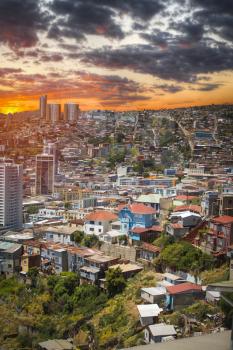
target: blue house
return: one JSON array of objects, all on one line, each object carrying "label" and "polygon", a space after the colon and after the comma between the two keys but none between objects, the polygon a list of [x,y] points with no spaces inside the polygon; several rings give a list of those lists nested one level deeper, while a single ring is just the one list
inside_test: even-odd
[{"label": "blue house", "polygon": [[121,223],[121,232],[128,235],[131,240],[136,242],[145,241],[151,241],[161,230],[155,218],[156,210],[150,206],[147,206],[141,203],[133,203],[133,204],[122,206],[119,212],[119,219]]}]

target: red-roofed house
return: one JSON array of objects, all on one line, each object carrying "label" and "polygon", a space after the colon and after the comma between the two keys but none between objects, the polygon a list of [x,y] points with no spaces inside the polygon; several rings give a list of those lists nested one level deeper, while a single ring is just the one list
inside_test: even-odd
[{"label": "red-roofed house", "polygon": [[132,243],[138,243],[142,241],[145,242],[149,242],[155,239],[159,234],[162,230],[160,226],[156,225],[157,223],[155,216],[156,210],[150,206],[140,203],[133,203],[120,208],[119,214],[119,218],[121,222],[121,230],[124,234],[128,234],[130,239]]},{"label": "red-roofed house", "polygon": [[201,245],[207,252],[211,253],[216,256],[225,255],[228,251],[229,247],[233,244],[233,216],[225,216],[216,217],[210,220],[208,224],[208,232],[204,236],[202,240]]},{"label": "red-roofed house", "polygon": [[86,216],[85,221],[84,228],[84,232],[87,234],[93,234],[97,235],[97,236],[105,233],[110,230],[112,222],[117,220],[118,219],[117,215],[113,214],[114,213],[107,211],[103,210],[101,211],[95,211]]},{"label": "red-roofed house", "polygon": [[190,305],[194,303],[198,300],[204,299],[204,293],[201,286],[193,283],[187,282],[175,285],[166,287],[167,292],[166,299],[166,305],[167,309],[172,310],[178,310]]}]

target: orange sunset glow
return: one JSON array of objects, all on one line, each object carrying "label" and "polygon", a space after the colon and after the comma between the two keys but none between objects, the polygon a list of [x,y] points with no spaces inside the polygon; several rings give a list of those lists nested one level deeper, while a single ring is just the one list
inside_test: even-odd
[{"label": "orange sunset glow", "polygon": [[182,7],[178,0],[172,3],[157,1],[130,1],[123,3],[90,0],[74,2],[70,0],[36,1],[14,2],[15,10],[12,20],[3,14],[10,11],[13,2],[4,0],[0,5],[0,20],[3,30],[0,36],[1,51],[0,112],[5,114],[38,109],[38,97],[45,93],[51,102],[64,103],[68,101],[78,102],[82,110],[98,109],[127,110],[173,108],[197,105],[233,103],[233,86],[231,32],[230,21],[220,22],[217,16],[228,16],[228,11],[216,1],[204,4],[199,0],[187,0]]}]

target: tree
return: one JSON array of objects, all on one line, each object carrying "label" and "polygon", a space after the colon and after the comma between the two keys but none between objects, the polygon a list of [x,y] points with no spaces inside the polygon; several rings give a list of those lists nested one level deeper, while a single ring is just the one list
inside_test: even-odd
[{"label": "tree", "polygon": [[37,267],[33,267],[31,268],[30,268],[27,274],[31,281],[31,287],[34,288],[37,286],[38,277],[39,275],[39,271]]},{"label": "tree", "polygon": [[65,202],[64,207],[66,210],[72,209],[70,208],[72,207],[70,202]]},{"label": "tree", "polygon": [[30,205],[27,209],[27,213],[30,214],[37,214],[39,210],[37,206],[33,205]]},{"label": "tree", "polygon": [[126,285],[126,281],[123,274],[122,269],[121,271],[120,267],[118,267],[114,269],[113,268],[108,270],[106,274],[106,285],[109,296],[112,297],[119,293],[120,293],[125,289]]},{"label": "tree", "polygon": [[94,235],[86,235],[83,240],[82,243],[83,241],[84,246],[85,246],[90,248],[95,246],[99,243],[99,239],[96,235],[92,234]]},{"label": "tree", "polygon": [[84,237],[84,232],[82,231],[76,230],[76,231],[72,233],[71,238],[71,240],[78,244],[82,244],[81,243]]}]

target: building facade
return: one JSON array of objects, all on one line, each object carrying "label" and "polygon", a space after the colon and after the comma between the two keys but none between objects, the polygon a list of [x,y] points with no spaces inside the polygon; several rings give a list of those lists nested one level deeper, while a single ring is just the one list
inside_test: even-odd
[{"label": "building facade", "polygon": [[11,161],[0,160],[0,229],[22,229],[22,165],[15,164]]},{"label": "building facade", "polygon": [[54,162],[54,155],[42,154],[36,156],[36,194],[39,195],[51,195],[54,191],[54,175],[55,171]]}]

